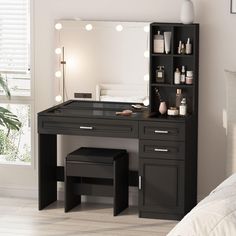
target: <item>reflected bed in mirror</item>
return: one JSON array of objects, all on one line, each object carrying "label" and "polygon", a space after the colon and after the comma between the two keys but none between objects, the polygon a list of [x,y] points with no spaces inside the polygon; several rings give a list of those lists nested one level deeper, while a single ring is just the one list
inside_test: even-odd
[{"label": "reflected bed in mirror", "polygon": [[[92,93],[92,100],[129,102],[142,102],[148,94],[149,54],[149,22],[118,22],[96,21],[85,21],[61,20],[62,30],[56,30],[56,48],[60,48],[64,47],[64,54],[66,63],[65,68],[65,96],[66,100],[74,98],[74,93]],[[63,88],[62,79],[56,80],[56,94],[62,93],[62,91],[57,91]],[[61,70],[60,59],[61,55],[57,54],[56,70]]]}]

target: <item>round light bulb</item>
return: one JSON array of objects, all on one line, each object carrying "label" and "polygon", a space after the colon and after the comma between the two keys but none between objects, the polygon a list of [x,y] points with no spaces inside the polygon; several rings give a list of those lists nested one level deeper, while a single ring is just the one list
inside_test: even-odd
[{"label": "round light bulb", "polygon": [[56,103],[57,102],[61,102],[62,100],[62,96],[61,95],[57,95],[55,98]]},{"label": "round light bulb", "polygon": [[85,28],[87,31],[91,31],[93,28],[92,24],[87,24],[85,27]]},{"label": "round light bulb", "polygon": [[60,78],[62,75],[61,71],[56,71],[55,73],[55,77]]},{"label": "round light bulb", "polygon": [[62,53],[62,49],[60,48],[56,48],[55,51],[56,54],[58,55]]},{"label": "round light bulb", "polygon": [[56,31],[57,30],[61,30],[62,28],[62,24],[60,23],[56,23],[55,26]]},{"label": "round light bulb", "polygon": [[148,33],[149,31],[150,33],[150,27],[151,26],[148,25],[144,26],[144,32]]},{"label": "round light bulb", "polygon": [[144,81],[149,81],[149,74],[145,74],[147,75],[144,75]]},{"label": "round light bulb", "polygon": [[149,51],[147,49],[144,53],[144,57],[147,58],[149,58]]},{"label": "round light bulb", "polygon": [[123,30],[123,26],[121,25],[117,25],[116,28],[117,31],[120,32]]}]

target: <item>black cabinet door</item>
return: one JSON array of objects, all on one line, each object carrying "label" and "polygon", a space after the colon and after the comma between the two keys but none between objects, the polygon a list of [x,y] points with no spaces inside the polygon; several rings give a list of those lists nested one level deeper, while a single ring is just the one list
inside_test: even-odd
[{"label": "black cabinet door", "polygon": [[166,214],[173,215],[177,214],[182,215],[184,212],[184,162],[175,160],[164,160],[144,159],[140,158],[139,166],[139,204],[140,216],[151,217],[156,214],[162,216]]}]

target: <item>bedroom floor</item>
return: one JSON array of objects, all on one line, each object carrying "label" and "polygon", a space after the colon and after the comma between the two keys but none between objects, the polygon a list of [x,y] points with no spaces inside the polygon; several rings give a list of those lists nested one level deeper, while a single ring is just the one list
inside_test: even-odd
[{"label": "bedroom floor", "polygon": [[101,235],[117,236],[115,235],[132,236],[146,235],[153,236],[165,236],[177,223],[177,221],[158,220],[138,218],[137,208],[131,207],[118,216],[114,217],[112,215],[112,208],[110,205],[92,204],[85,204],[74,209],[68,213],[64,214],[63,202],[58,202],[52,205],[45,210],[41,211],[37,211],[37,201],[29,199],[9,198],[0,198],[0,235],[3,236],[52,236],[56,236]]}]

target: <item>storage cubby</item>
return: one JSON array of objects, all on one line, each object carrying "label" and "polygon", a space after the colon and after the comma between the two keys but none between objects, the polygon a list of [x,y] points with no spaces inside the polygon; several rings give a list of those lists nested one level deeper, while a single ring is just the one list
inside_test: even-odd
[{"label": "storage cubby", "polygon": [[173,58],[171,56],[164,54],[162,57],[161,55],[157,56],[158,55],[153,56],[153,61],[151,71],[152,75],[151,76],[151,83],[157,83],[156,78],[157,70],[158,66],[164,66],[164,75],[165,81],[164,79],[164,84],[171,84],[172,82],[173,74],[172,76],[173,68],[173,61],[172,63]]}]

